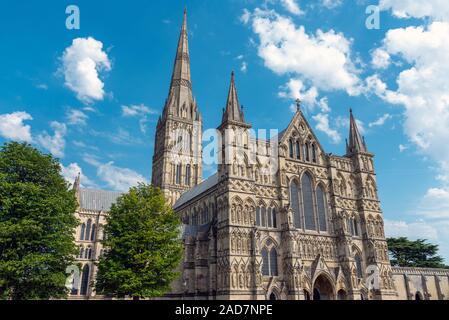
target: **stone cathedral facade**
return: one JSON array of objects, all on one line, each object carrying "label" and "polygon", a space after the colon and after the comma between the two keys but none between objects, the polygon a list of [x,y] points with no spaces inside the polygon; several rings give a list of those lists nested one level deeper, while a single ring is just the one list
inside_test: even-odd
[{"label": "stone cathedral facade", "polygon": [[[166,298],[187,299],[273,299],[314,300],[339,299],[357,300],[364,299],[449,299],[449,270],[394,268],[390,265],[380,202],[378,196],[373,154],[369,150],[357,127],[354,115],[350,112],[350,128],[344,157],[325,152],[302,112],[299,101],[297,110],[286,129],[268,140],[255,137],[251,125],[239,103],[235,78],[233,73],[221,123],[217,127],[218,171],[206,180],[202,180],[202,118],[192,90],[186,16],[185,14],[177,49],[169,93],[156,130],[152,183],[161,188],[183,221],[183,240],[185,252],[180,270],[182,275],[173,285],[172,291]],[[72,289],[73,298],[95,298],[95,293],[89,285],[95,278],[96,268],[95,263],[102,252],[102,226],[110,206],[120,194],[116,193],[81,189],[79,178],[75,184],[80,205],[77,215],[82,222],[76,234],[80,252],[78,260],[83,266],[80,284]]]}]

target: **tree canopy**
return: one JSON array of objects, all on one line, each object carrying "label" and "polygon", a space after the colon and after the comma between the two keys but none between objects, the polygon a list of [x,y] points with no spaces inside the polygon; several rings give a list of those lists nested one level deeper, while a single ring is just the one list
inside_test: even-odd
[{"label": "tree canopy", "polygon": [[174,270],[179,266],[182,255],[182,245],[179,237],[180,231],[180,219],[166,202],[165,197],[161,190],[141,183],[138,187],[131,188],[129,192],[120,197],[112,207],[105,226],[106,240],[104,241],[105,253],[100,259],[96,283],[96,293],[120,298],[127,296],[137,299],[143,298],[160,297],[168,291],[172,282],[179,274]]},{"label": "tree canopy", "polygon": [[73,263],[74,256],[77,251],[74,242],[74,228],[79,224],[74,215],[77,206],[76,197],[60,174],[61,169],[59,162],[50,155],[45,155],[28,144],[12,142],[4,144],[0,150],[0,297],[7,299],[39,299],[62,298],[66,297],[68,293],[65,283],[67,277],[66,268]]},{"label": "tree canopy", "polygon": [[421,239],[414,241],[409,240],[405,237],[398,238],[387,238],[388,248],[392,257],[391,264],[395,266],[406,267],[440,268],[447,268],[442,257],[438,255],[438,246],[427,242],[427,240]]}]

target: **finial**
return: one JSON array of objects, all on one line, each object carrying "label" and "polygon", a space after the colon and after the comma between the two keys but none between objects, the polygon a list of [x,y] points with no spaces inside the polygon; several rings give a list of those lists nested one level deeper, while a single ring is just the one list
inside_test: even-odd
[{"label": "finial", "polygon": [[301,107],[301,105],[302,101],[298,98],[295,102],[296,102],[297,111],[300,111]]},{"label": "finial", "polygon": [[235,78],[235,74],[234,69],[231,74],[232,81],[234,82]]}]

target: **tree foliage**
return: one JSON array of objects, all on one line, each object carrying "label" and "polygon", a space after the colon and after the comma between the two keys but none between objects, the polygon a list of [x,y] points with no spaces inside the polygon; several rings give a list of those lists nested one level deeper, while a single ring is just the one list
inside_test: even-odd
[{"label": "tree foliage", "polygon": [[112,207],[105,227],[106,239],[104,243],[106,252],[99,262],[96,284],[96,293],[116,297],[122,297],[129,296],[135,299],[157,297],[161,296],[169,290],[171,282],[179,275],[175,270],[179,265],[182,255],[182,245],[179,237],[180,227],[180,219],[166,202],[164,194],[159,189],[141,183],[138,187],[131,188],[129,192],[120,197]]},{"label": "tree foliage", "polygon": [[444,259],[438,255],[438,245],[428,243],[427,240],[419,239],[415,241],[412,241],[404,237],[398,238],[388,238],[387,240],[390,253],[392,257],[391,264],[395,266],[406,267],[440,268],[448,268],[444,264]]},{"label": "tree foliage", "polygon": [[65,286],[67,266],[73,263],[73,258],[76,251],[73,232],[78,223],[74,215],[77,205],[74,193],[62,177],[60,173],[61,168],[57,160],[50,155],[44,155],[34,148],[27,144],[21,144],[13,142],[4,144],[0,150],[0,292],[1,298],[12,299],[38,299],[63,298],[67,296],[68,291]]}]

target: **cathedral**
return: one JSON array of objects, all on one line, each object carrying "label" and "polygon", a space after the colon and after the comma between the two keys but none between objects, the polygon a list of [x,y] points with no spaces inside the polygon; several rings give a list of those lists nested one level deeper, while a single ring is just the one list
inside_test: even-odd
[{"label": "cathedral", "polygon": [[[164,297],[168,299],[229,300],[436,300],[449,299],[449,270],[391,267],[384,230],[384,222],[377,190],[374,157],[358,129],[354,114],[350,112],[350,126],[345,155],[341,156],[326,153],[301,110],[300,100],[297,109],[286,129],[268,139],[255,137],[249,117],[245,115],[238,98],[235,76],[231,76],[229,91],[221,122],[217,127],[216,151],[218,163],[217,172],[204,180],[202,176],[203,151],[202,146],[202,119],[199,107],[193,95],[190,68],[186,12],[183,21],[167,100],[157,124],[153,161],[152,184],[162,189],[174,209],[183,221],[182,239],[184,246],[184,257],[180,267],[181,277],[173,283],[171,292]],[[99,299],[92,287],[97,268],[95,264],[102,253],[103,228],[108,210],[120,193],[81,188],[79,177],[74,184],[79,205],[76,215],[82,223],[76,231],[76,242],[79,247],[78,263],[82,266],[79,282],[72,286],[71,299]]]}]

